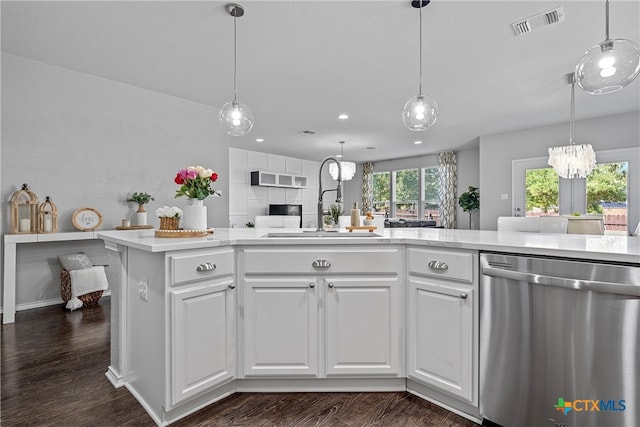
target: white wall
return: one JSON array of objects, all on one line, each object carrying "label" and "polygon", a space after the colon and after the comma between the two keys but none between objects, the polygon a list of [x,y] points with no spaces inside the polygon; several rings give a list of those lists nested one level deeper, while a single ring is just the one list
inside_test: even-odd
[{"label": "white wall", "polygon": [[[479,161],[481,202],[480,213],[480,229],[496,230],[498,216],[512,216],[512,160],[548,156],[548,147],[568,144],[568,123],[558,124],[480,137]],[[638,147],[640,139],[640,111],[576,121],[575,126],[575,139],[577,143],[592,144],[595,151],[619,148]],[[639,212],[629,212],[629,224],[636,224],[640,219]],[[509,200],[501,200],[501,194],[509,194]]]},{"label": "white wall", "polygon": [[[49,194],[59,209],[59,227],[61,231],[75,231],[71,223],[71,216],[76,209],[87,206],[99,209],[104,219],[101,229],[112,229],[135,211],[135,204],[125,202],[126,198],[135,191],[146,191],[157,199],[148,205],[150,224],[158,225],[153,213],[161,205],[185,205],[185,198],[173,199],[178,186],[172,181],[178,169],[197,163],[213,169],[220,175],[215,187],[222,191],[223,197],[206,199],[209,226],[224,227],[228,226],[229,198],[229,138],[219,125],[216,108],[56,67],[2,53],[2,115],[0,191],[2,200],[7,201],[23,182],[28,183],[41,201]],[[44,264],[41,259],[44,255],[32,245],[19,245],[18,304],[59,296],[59,280],[53,270],[58,252],[65,252],[69,249],[52,246]],[[5,212],[1,225],[3,235],[8,229],[8,216]],[[96,248],[89,243],[89,250],[96,252]],[[84,245],[75,245],[73,249],[82,249]],[[3,211],[9,208],[5,202]]]},{"label": "white wall", "polygon": [[[317,176],[320,162],[234,148],[229,148],[230,181],[229,186],[229,227],[244,227],[248,221],[255,222],[255,215],[268,215],[269,204],[302,204],[303,210],[302,227],[316,227],[317,187]],[[250,172],[258,170],[277,173],[284,173],[307,176],[308,188],[298,189],[254,186],[250,186]]]}]

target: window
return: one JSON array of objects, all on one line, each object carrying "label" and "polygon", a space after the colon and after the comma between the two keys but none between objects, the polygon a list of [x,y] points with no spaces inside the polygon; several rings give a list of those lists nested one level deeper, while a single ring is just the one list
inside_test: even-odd
[{"label": "window", "polygon": [[424,208],[424,214],[423,218],[426,220],[432,220],[436,221],[436,225],[440,225],[439,216],[439,204],[438,185],[439,175],[437,167],[423,168],[423,198],[422,200]]},{"label": "window", "polygon": [[373,210],[377,213],[384,213],[386,218],[390,216],[390,209],[390,172],[373,173]]},{"label": "window", "polygon": [[525,173],[526,203],[526,207],[525,216],[559,215],[559,177],[556,171],[552,168],[547,168],[527,169]]},{"label": "window", "polygon": [[374,200],[373,205],[375,212],[384,213],[386,217],[408,219],[420,219],[436,221],[436,225],[440,225],[439,216],[438,179],[439,175],[437,167],[428,167],[419,169],[396,170],[388,172],[373,173],[373,186]]},{"label": "window", "polygon": [[394,172],[395,182],[393,198],[395,209],[395,217],[409,219],[417,219],[418,215],[419,187],[420,185],[418,169],[411,169],[409,170],[400,170]]},{"label": "window", "polygon": [[586,178],[587,194],[587,214],[599,214],[603,215],[606,232],[620,232],[624,234],[628,231],[627,223],[627,180],[628,162],[616,162],[608,163],[598,164],[591,174]]}]

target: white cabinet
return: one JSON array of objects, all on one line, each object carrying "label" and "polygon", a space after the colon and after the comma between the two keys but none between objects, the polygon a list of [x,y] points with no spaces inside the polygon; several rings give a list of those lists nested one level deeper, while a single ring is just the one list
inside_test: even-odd
[{"label": "white cabinet", "polygon": [[234,261],[233,250],[228,248],[223,250],[187,251],[169,256],[168,261],[171,280],[168,294],[170,327],[169,334],[170,350],[168,383],[170,388],[169,405],[171,407],[227,382],[235,378],[236,336],[236,294],[233,274],[234,270]]},{"label": "white cabinet", "polygon": [[244,324],[245,350],[245,375],[250,376],[276,375],[313,376],[318,375],[318,302],[315,289],[315,281],[285,278],[281,279],[245,279]]},{"label": "white cabinet", "polygon": [[173,405],[232,379],[235,374],[235,295],[233,282],[227,279],[219,283],[209,283],[170,291],[171,317],[171,364],[170,368],[172,381],[171,392],[171,401]]},{"label": "white cabinet", "polygon": [[305,176],[295,175],[282,173],[278,173],[262,171],[252,171],[250,174],[250,181],[252,186],[284,187],[285,188],[306,188],[308,185],[308,178]]},{"label": "white cabinet", "polygon": [[401,348],[401,286],[397,280],[382,278],[365,278],[327,278],[325,290],[326,324],[326,376],[349,375],[399,375],[402,355]]},{"label": "white cabinet", "polygon": [[243,328],[244,340],[244,375],[248,377],[261,376],[369,377],[402,375],[403,342],[402,299],[402,256],[399,248],[339,247],[328,247],[290,249],[248,248],[241,252],[244,275]]},{"label": "white cabinet", "polygon": [[408,248],[409,279],[407,299],[408,303],[407,374],[410,379],[435,388],[471,404],[477,404],[478,375],[477,370],[478,338],[478,322],[477,281],[475,273],[477,266],[477,254],[469,252],[434,249]]}]

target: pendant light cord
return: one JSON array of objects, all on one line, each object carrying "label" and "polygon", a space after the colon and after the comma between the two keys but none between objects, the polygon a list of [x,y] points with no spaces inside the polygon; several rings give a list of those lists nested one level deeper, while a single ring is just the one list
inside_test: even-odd
[{"label": "pendant light cord", "polygon": [[236,29],[237,13],[233,13],[234,21],[234,52],[233,56],[234,60],[234,73],[233,78],[234,98],[234,102],[237,102],[237,91],[236,87],[237,73],[237,52]]},{"label": "pendant light cord", "polygon": [[605,40],[609,40],[609,0],[606,0],[606,17],[605,36],[606,34]]},{"label": "pendant light cord", "polygon": [[423,8],[422,0],[418,0],[420,1],[419,8],[419,91],[419,95],[422,95],[422,6]]}]

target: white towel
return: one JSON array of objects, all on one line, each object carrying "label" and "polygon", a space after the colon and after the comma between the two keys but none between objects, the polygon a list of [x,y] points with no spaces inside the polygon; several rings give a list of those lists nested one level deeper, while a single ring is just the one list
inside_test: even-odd
[{"label": "white towel", "polygon": [[108,289],[108,284],[104,268],[104,266],[95,266],[87,269],[71,270],[70,274],[72,297],[68,302],[66,308],[72,310],[82,307],[82,301],[77,298],[78,297],[93,292]]}]

